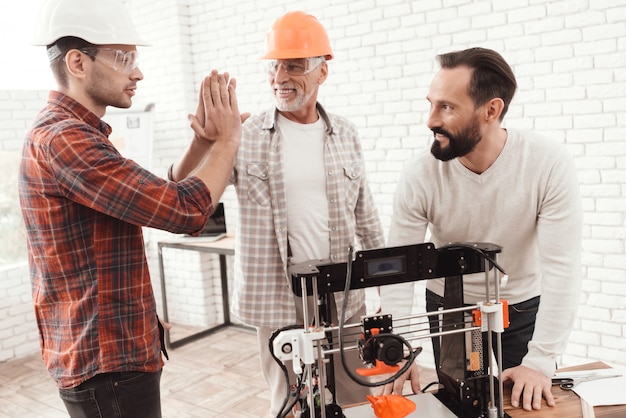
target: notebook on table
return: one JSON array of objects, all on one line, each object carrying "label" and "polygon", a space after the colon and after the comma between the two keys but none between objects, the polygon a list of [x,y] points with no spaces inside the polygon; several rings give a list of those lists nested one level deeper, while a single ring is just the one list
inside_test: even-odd
[{"label": "notebook on table", "polygon": [[195,239],[200,239],[204,242],[209,242],[216,241],[226,236],[227,231],[226,226],[226,222],[223,203],[219,202],[213,213],[209,218],[202,231],[198,236],[184,235],[187,237]]}]

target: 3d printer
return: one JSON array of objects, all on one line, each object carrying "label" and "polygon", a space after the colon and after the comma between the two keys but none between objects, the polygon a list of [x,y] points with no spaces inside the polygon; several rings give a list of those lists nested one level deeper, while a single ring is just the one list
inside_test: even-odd
[{"label": "3d printer", "polygon": [[[304,317],[310,318],[305,298],[312,294],[317,300],[318,309],[314,309],[312,325],[287,327],[275,331],[270,340],[270,350],[281,366],[291,359],[294,372],[299,378],[291,393],[286,396],[281,417],[294,410],[297,417],[344,417],[341,407],[334,402],[334,363],[330,354],[340,353],[343,366],[352,379],[365,386],[380,386],[393,381],[407,370],[420,351],[411,346],[411,341],[427,338],[438,338],[441,346],[440,357],[436,365],[440,388],[435,397],[457,416],[471,418],[483,417],[496,418],[508,417],[502,407],[501,334],[508,323],[506,302],[500,300],[499,289],[506,276],[495,260],[502,247],[489,243],[454,243],[437,248],[430,243],[353,252],[351,247],[347,263],[306,262],[292,266],[290,270],[294,293],[302,298]],[[328,297],[333,293],[355,289],[430,279],[445,277],[444,310],[396,319],[388,312],[363,318],[360,324],[345,325],[342,313],[338,326],[331,326]],[[463,305],[463,274],[485,273],[485,301],[474,305]],[[344,352],[357,349],[365,367],[356,371],[346,368]],[[401,323],[413,320],[419,325],[408,330]],[[368,376],[386,372],[387,377],[376,381]],[[494,345],[497,360],[493,360]]]}]

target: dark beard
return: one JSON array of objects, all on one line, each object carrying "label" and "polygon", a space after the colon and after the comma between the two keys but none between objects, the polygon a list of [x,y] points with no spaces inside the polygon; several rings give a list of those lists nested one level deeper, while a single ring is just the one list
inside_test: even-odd
[{"label": "dark beard", "polygon": [[440,142],[435,139],[431,147],[431,154],[436,158],[442,161],[448,161],[458,157],[464,156],[473,151],[482,138],[479,131],[478,125],[474,119],[471,124],[457,135],[453,135],[449,132],[441,128],[433,128],[432,130],[433,134],[439,134],[445,136],[449,139],[448,147],[442,148]]}]

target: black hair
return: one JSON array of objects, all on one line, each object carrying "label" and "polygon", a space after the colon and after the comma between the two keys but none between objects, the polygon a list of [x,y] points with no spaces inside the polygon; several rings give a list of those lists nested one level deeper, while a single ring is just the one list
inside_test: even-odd
[{"label": "black hair", "polygon": [[[60,38],[54,43],[47,46],[47,52],[50,59],[50,66],[57,83],[61,86],[68,87],[68,76],[65,63],[65,57],[68,51],[75,49],[82,50],[85,48],[94,47],[95,45],[76,37],[68,36]],[[88,55],[95,61],[95,57],[92,53],[84,52]]]},{"label": "black hair", "polygon": [[509,65],[499,53],[489,49],[476,47],[460,51],[452,52],[438,55],[437,60],[442,68],[455,68],[461,66],[466,66],[473,70],[468,89],[468,93],[477,108],[494,98],[500,98],[505,102],[499,120],[503,120],[517,88],[517,84],[514,73]]}]

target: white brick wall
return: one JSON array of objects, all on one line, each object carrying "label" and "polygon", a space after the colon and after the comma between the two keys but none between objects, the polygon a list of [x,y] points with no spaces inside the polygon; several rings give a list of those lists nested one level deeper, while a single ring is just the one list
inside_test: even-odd
[{"label": "white brick wall", "polygon": [[[0,190],[0,217],[2,236],[0,240],[0,258],[4,263],[0,262],[0,362],[39,351],[39,337],[31,301],[30,282],[25,253],[24,233],[14,234],[16,228],[23,228],[22,224],[8,226],[5,222],[14,222],[15,218],[21,219],[17,205],[17,162],[24,135],[33,118],[44,104],[47,92],[27,91],[0,91],[0,172],[3,178],[3,184]],[[4,173],[10,166],[13,172]],[[5,183],[8,179],[10,184]]]},{"label": "white brick wall", "polygon": [[162,252],[167,294],[168,318],[171,323],[207,328],[223,321],[221,306],[221,295],[219,261],[218,256],[198,252],[167,248],[163,248]]},{"label": "white brick wall", "polygon": [[[330,75],[319,96],[329,111],[346,116],[358,126],[364,148],[369,177],[385,228],[389,227],[395,183],[404,161],[416,151],[429,145],[430,139],[424,124],[429,106],[424,97],[436,68],[435,54],[476,45],[498,49],[514,68],[520,88],[506,118],[506,126],[538,131],[565,144],[575,158],[579,172],[584,208],[583,293],[575,329],[563,360],[564,364],[599,359],[626,366],[626,287],[626,125],[626,5],[622,0],[574,1],[535,0],[531,2],[474,1],[336,0],[305,1],[243,0],[239,2],[190,0],[173,2],[162,0],[127,0],[141,32],[155,46],[142,49],[141,67],[145,76],[135,98],[135,109],[155,102],[154,171],[162,175],[190,138],[186,114],[194,110],[200,79],[213,68],[228,71],[237,78],[240,108],[255,113],[271,104],[266,78],[258,65],[265,32],[275,18],[289,10],[305,10],[316,15],[328,29],[336,58],[329,63]],[[231,188],[224,197],[231,231],[236,220],[236,201]],[[158,277],[155,261],[156,245],[149,246],[153,275]],[[0,112],[10,112],[13,106],[0,102]],[[155,232],[153,242],[165,236]],[[0,325],[8,319],[0,312]]]},{"label": "white brick wall", "polygon": [[39,337],[31,301],[30,283],[27,266],[24,262],[15,264],[9,267],[0,269],[0,362],[16,357],[30,354],[39,350]]}]

